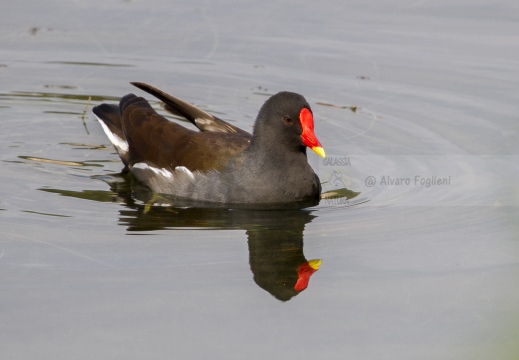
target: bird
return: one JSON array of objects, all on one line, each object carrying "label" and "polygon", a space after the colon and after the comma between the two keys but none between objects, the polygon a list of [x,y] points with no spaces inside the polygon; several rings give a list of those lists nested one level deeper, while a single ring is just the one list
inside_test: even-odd
[{"label": "bird", "polygon": [[129,171],[142,183],[156,193],[171,195],[175,197],[208,203],[227,204],[276,204],[319,201],[321,190],[321,181],[308,162],[306,149],[309,148],[324,159],[326,153],[314,132],[314,120],[310,105],[302,95],[293,92],[283,91],[271,96],[260,108],[251,134],[155,87],[143,82],[130,82],[135,86],[162,101],[166,110],[191,122],[197,129],[189,129],[157,113],[146,99],[131,93],[122,97],[118,105],[103,103],[94,107],[92,111],[124,164],[123,171]]}]

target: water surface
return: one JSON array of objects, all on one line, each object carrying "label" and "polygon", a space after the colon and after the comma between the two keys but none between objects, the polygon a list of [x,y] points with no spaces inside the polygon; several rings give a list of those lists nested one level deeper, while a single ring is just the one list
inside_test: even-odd
[{"label": "water surface", "polygon": [[[292,2],[164,2],[27,2],[8,1],[0,18],[0,112],[3,120],[0,135],[0,270],[0,343],[6,358],[90,359],[94,358],[285,359],[516,359],[519,316],[517,219],[519,201],[517,112],[519,80],[518,8],[514,2],[354,2],[339,6],[329,1],[297,5]],[[308,158],[327,190],[348,189],[343,198],[322,200],[319,205],[303,210],[194,209],[165,204],[129,178],[119,175],[121,163],[90,111],[99,102],[115,102],[127,92],[139,93],[128,81],[146,81],[250,131],[258,109],[270,94],[283,90],[301,92],[311,104],[316,118],[316,133],[329,155],[326,163],[310,153]],[[302,291],[295,290],[298,266],[314,258],[323,262]]]}]

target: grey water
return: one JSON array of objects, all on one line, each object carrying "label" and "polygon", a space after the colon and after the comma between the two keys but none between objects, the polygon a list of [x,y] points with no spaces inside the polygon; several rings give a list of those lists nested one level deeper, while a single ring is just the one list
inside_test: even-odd
[{"label": "grey water", "polygon": [[[518,125],[519,81],[519,8],[515,1],[378,1],[320,2],[188,1],[6,1],[0,16],[0,339],[2,359],[182,358],[189,359],[517,359],[519,322],[519,226],[519,157]],[[121,163],[90,111],[99,102],[115,102],[130,91],[144,96],[128,82],[145,81],[249,131],[261,104],[272,94],[285,89],[303,94],[313,107],[316,133],[328,155],[323,161],[311,152],[308,159],[331,196],[307,209],[270,210],[186,207],[167,202],[120,173]],[[312,259],[323,261],[302,288],[296,286],[299,266]],[[161,103],[145,95],[160,112]]]}]

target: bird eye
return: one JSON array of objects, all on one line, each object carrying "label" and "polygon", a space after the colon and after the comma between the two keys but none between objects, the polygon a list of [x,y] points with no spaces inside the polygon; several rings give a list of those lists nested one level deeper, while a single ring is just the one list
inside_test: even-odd
[{"label": "bird eye", "polygon": [[292,124],[292,121],[290,117],[288,116],[284,116],[283,121],[284,119],[285,124],[288,125]]}]

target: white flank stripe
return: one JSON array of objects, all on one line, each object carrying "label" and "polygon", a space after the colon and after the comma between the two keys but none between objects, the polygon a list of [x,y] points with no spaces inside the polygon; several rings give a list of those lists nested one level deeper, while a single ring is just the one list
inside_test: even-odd
[{"label": "white flank stripe", "polygon": [[175,166],[175,171],[179,171],[184,173],[191,177],[191,179],[194,179],[194,176],[192,172],[187,168],[183,166],[177,166],[176,168]]},{"label": "white flank stripe", "polygon": [[172,178],[173,174],[168,170],[163,168],[160,169],[149,165],[145,163],[140,162],[133,165],[133,169],[134,168],[145,170],[149,170],[155,173],[155,174],[163,176],[167,178]]}]

